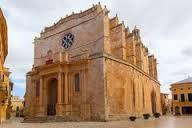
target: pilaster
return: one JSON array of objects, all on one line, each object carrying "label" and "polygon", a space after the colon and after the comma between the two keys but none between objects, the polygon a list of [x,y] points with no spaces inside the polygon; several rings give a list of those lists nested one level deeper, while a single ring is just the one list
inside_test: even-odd
[{"label": "pilaster", "polygon": [[68,72],[66,72],[64,76],[65,81],[64,86],[64,103],[67,104],[69,103],[69,92],[68,89],[69,91],[68,85],[69,81],[68,83]]},{"label": "pilaster", "polygon": [[183,115],[182,110],[182,106],[179,107],[180,115]]},{"label": "pilaster", "polygon": [[62,96],[62,88],[63,82],[62,77],[63,75],[60,71],[58,74],[58,89],[57,87],[58,91],[57,89],[58,94],[57,92],[58,95],[56,112],[57,116],[62,116],[62,107],[63,103]]},{"label": "pilaster", "polygon": [[39,111],[37,115],[39,117],[44,117],[45,115],[45,109],[43,101],[44,101],[44,89],[43,91],[44,87],[44,83],[42,75],[40,78],[40,92],[39,105]]}]

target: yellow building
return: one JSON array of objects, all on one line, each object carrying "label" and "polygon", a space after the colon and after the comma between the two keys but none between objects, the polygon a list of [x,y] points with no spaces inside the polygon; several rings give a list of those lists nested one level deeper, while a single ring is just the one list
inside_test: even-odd
[{"label": "yellow building", "polygon": [[18,111],[23,110],[23,101],[24,103],[23,99],[20,99],[19,96],[14,96],[11,98],[12,112],[14,112]]},{"label": "yellow building", "polygon": [[165,115],[171,113],[171,105],[172,107],[171,102],[172,104],[170,97],[169,99],[169,94],[163,93],[161,93],[161,100],[162,114]]},{"label": "yellow building", "polygon": [[4,65],[5,59],[8,53],[7,30],[7,26],[6,21],[0,8],[0,123],[10,117],[10,110],[11,104],[10,100],[12,87],[13,84],[9,81],[9,73],[10,75],[9,69],[4,67]]},{"label": "yellow building", "polygon": [[192,114],[192,77],[185,79],[181,81],[171,84],[171,88],[170,89],[172,93],[173,101],[173,114],[178,115],[188,114]]}]

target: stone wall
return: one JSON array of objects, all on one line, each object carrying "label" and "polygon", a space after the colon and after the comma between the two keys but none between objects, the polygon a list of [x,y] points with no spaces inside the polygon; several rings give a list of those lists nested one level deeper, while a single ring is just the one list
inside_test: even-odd
[{"label": "stone wall", "polygon": [[[92,54],[104,51],[103,45],[104,41],[104,14],[102,10],[93,10],[90,14],[70,20],[56,26],[52,30],[43,32],[39,38],[35,39],[34,43],[35,47],[34,63],[34,67],[36,67],[45,64],[44,61],[44,57],[45,59],[47,55],[49,50],[51,50],[53,55],[56,54],[59,56],[58,52],[59,53],[63,53],[67,52],[68,55],[74,56],[86,51],[86,53],[91,55]],[[74,35],[74,42],[71,48],[68,49],[64,49],[61,44],[62,44],[62,40],[65,35],[66,34],[70,32]],[[58,57],[53,57],[58,59],[60,58]]]},{"label": "stone wall", "polygon": [[2,64],[4,64],[5,59],[8,53],[8,40],[7,29],[7,25],[6,20],[0,7],[0,44],[1,48],[0,52],[1,56],[0,61],[1,59]]},{"label": "stone wall", "polygon": [[[132,32],[129,32],[129,28],[125,28],[124,24],[119,22],[117,16],[113,18],[109,18],[108,13],[109,11],[105,8],[101,8],[100,4],[85,11],[85,12],[73,14],[59,21],[50,27],[46,27],[44,31],[41,33],[39,38],[35,38],[34,43],[35,46],[34,63],[32,70],[27,76],[27,83],[25,99],[26,101],[26,118],[47,117],[47,99],[48,95],[47,91],[47,87],[49,79],[55,78],[58,80],[57,91],[58,100],[56,104],[56,117],[61,117],[67,120],[95,120],[99,121],[115,119],[127,118],[131,115],[141,116],[144,113],[161,112],[160,105],[160,86],[157,80],[156,73],[156,61],[154,57],[151,59],[148,58],[148,49],[143,45],[139,35],[139,31],[136,27]],[[70,33],[74,35],[74,40],[73,44],[70,48],[66,49],[62,47],[62,40],[67,33]],[[75,79],[74,77],[76,73],[80,73],[80,91],[74,91]],[[40,80],[40,96],[36,98],[35,93],[36,80]],[[46,63],[47,60],[54,60],[50,63]]]},{"label": "stone wall", "polygon": [[88,75],[87,73],[88,80],[87,78],[88,85],[88,89],[89,95],[87,97],[88,102],[90,102],[91,106],[91,119],[94,120],[104,120],[105,118],[105,105],[104,98],[105,100],[104,89],[104,60],[103,58],[99,58],[97,59],[92,59],[89,64],[88,69]]},{"label": "stone wall", "polygon": [[12,85],[10,83],[9,79],[9,75],[10,73],[8,68],[4,67],[4,63],[7,55],[8,53],[8,44],[7,25],[6,20],[0,7],[0,79],[1,77],[0,84],[0,117],[0,123],[10,118],[10,111],[11,107],[10,103]]},{"label": "stone wall", "polygon": [[115,58],[107,57],[105,60],[105,81],[106,94],[107,98],[106,99],[107,114],[109,121],[110,119],[127,118],[132,115],[140,116],[144,113],[148,113],[152,114],[152,99],[151,94],[154,89],[154,91],[156,96],[155,100],[156,108],[156,112],[157,112],[161,113],[160,94],[160,84],[154,79],[147,74],[135,67],[131,65],[124,61],[119,61]]},{"label": "stone wall", "polygon": [[119,22],[118,17],[116,16],[110,19],[107,14],[106,16],[105,14],[105,19],[106,19],[104,23],[105,25],[105,36],[109,38],[108,39],[107,41],[106,39],[104,44],[107,44],[108,49],[111,49],[107,51],[104,52],[107,53],[108,53],[120,59],[128,61],[131,64],[138,67],[140,69],[149,74],[157,80],[157,69],[156,64],[157,66],[156,58],[153,56],[155,55],[149,56],[148,48],[145,47],[141,39],[140,35],[140,31],[136,26],[131,33],[128,27],[125,27],[124,22]]}]

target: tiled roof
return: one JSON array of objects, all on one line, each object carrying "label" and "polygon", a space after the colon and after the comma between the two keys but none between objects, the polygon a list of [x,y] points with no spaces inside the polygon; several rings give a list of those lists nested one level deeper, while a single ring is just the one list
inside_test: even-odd
[{"label": "tiled roof", "polygon": [[177,84],[188,83],[192,83],[192,77],[190,77],[181,81],[179,81],[175,83],[172,84]]}]

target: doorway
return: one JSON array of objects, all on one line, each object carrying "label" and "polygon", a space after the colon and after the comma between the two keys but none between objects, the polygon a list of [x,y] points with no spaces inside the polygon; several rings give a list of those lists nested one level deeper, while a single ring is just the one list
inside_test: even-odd
[{"label": "doorway", "polygon": [[182,114],[189,115],[187,114],[192,114],[192,107],[190,106],[184,106],[186,107],[182,107]]},{"label": "doorway", "polygon": [[180,109],[177,105],[175,108],[175,115],[180,115]]},{"label": "doorway", "polygon": [[152,109],[152,113],[156,113],[156,94],[154,90],[152,90],[151,95],[151,103]]},{"label": "doorway", "polygon": [[57,90],[58,80],[56,78],[52,78],[54,79],[50,79],[48,82],[47,95],[48,100],[47,98],[47,114],[48,116],[52,116],[56,115],[56,110],[57,96]]}]

